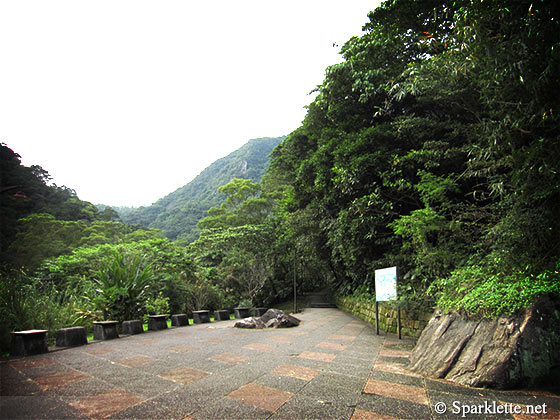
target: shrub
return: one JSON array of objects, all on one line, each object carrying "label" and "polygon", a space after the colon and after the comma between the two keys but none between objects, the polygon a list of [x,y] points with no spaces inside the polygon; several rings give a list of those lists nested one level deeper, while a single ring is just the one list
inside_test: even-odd
[{"label": "shrub", "polygon": [[428,292],[437,296],[437,302],[440,307],[447,310],[454,310],[472,316],[492,317],[512,314],[516,311],[527,307],[539,297],[547,294],[560,295],[560,261],[558,261],[555,268],[536,274],[530,272],[530,267],[526,267],[525,271],[516,271],[508,272],[500,270],[500,261],[494,261],[494,264],[472,265],[453,271],[450,277],[436,281],[430,287]]},{"label": "shrub", "polygon": [[74,304],[78,302],[79,297],[75,296],[72,300],[58,290],[51,284],[42,284],[36,278],[28,276],[22,271],[14,271],[0,274],[0,320],[0,351],[8,352],[10,348],[10,332],[15,331],[33,329],[45,329],[49,331],[48,336],[49,344],[54,344],[56,331],[60,328],[76,325],[78,318],[75,312]]},{"label": "shrub", "polygon": [[143,259],[138,256],[128,256],[116,251],[112,259],[107,260],[106,266],[97,272],[97,276],[94,280],[97,286],[96,292],[97,296],[93,299],[98,309],[102,311],[105,319],[112,319],[120,321],[136,319],[144,313],[146,302],[149,296],[148,291],[153,282],[153,272],[150,264],[146,264]]}]

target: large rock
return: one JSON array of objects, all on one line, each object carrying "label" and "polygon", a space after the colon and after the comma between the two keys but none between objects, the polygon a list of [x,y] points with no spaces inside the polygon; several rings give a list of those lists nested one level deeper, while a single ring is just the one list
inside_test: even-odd
[{"label": "large rock", "polygon": [[554,385],[558,384],[560,376],[560,300],[550,298],[542,298],[517,316],[499,318],[495,320],[465,320],[455,313],[443,314],[436,312],[422,333],[411,355],[410,369],[423,375],[455,381],[464,385],[479,387],[512,388],[525,386]]},{"label": "large rock", "polygon": [[265,328],[265,324],[258,318],[250,317],[237,321],[234,325],[234,327],[238,328],[257,329],[261,329]]},{"label": "large rock", "polygon": [[298,326],[300,322],[300,320],[278,309],[269,309],[264,315],[259,318],[249,317],[235,323],[233,327],[242,328],[253,328],[257,329],[268,328],[284,328]]},{"label": "large rock", "polygon": [[273,327],[284,328],[297,326],[300,324],[300,320],[295,317],[277,309],[270,309],[259,319],[269,327]]}]

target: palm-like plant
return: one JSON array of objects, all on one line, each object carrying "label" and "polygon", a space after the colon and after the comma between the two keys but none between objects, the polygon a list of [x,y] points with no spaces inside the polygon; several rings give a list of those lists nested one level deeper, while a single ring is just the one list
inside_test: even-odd
[{"label": "palm-like plant", "polygon": [[97,271],[95,281],[97,295],[94,300],[98,308],[103,312],[105,319],[114,319],[119,321],[135,319],[142,314],[148,294],[149,289],[153,281],[153,271],[150,263],[146,263],[144,259],[138,256],[130,257],[116,251],[113,258],[108,260],[106,266]]}]

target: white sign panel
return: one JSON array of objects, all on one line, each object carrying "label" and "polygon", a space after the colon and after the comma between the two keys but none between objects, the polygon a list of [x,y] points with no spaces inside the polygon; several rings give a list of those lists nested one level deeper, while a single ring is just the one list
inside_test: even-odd
[{"label": "white sign panel", "polygon": [[382,301],[397,300],[397,267],[390,267],[382,269],[375,270],[375,281],[376,301]]}]

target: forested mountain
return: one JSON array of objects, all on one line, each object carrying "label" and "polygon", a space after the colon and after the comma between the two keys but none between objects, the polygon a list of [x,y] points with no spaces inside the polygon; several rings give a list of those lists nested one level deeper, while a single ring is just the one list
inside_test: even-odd
[{"label": "forested mountain", "polygon": [[249,179],[258,182],[268,167],[270,153],[285,137],[277,138],[261,138],[251,140],[239,149],[225,157],[218,160],[204,170],[192,181],[149,206],[137,208],[115,208],[124,222],[143,225],[148,227],[161,229],[165,236],[171,239],[180,239],[191,241],[198,237],[196,226],[198,221],[207,215],[207,211],[212,207],[220,205],[226,196],[217,189],[235,178]]},{"label": "forested mountain", "polygon": [[47,213],[60,220],[69,221],[81,220],[85,221],[102,220],[105,213],[99,212],[91,203],[80,200],[77,196],[75,191],[65,186],[59,186],[50,183],[51,178],[48,172],[38,165],[27,167],[21,164],[20,156],[5,144],[1,142],[0,150],[0,263],[4,263],[13,257],[8,248],[15,238],[19,227],[18,220],[34,213]]},{"label": "forested mountain", "polygon": [[0,271],[17,267],[27,271],[36,269],[45,259],[71,253],[76,247],[110,243],[123,243],[162,237],[160,233],[141,226],[132,226],[117,222],[118,216],[110,206],[99,211],[91,202],[80,200],[75,191],[65,186],[58,186],[52,183],[49,173],[38,165],[27,167],[21,164],[19,155],[2,143],[0,147]]}]

